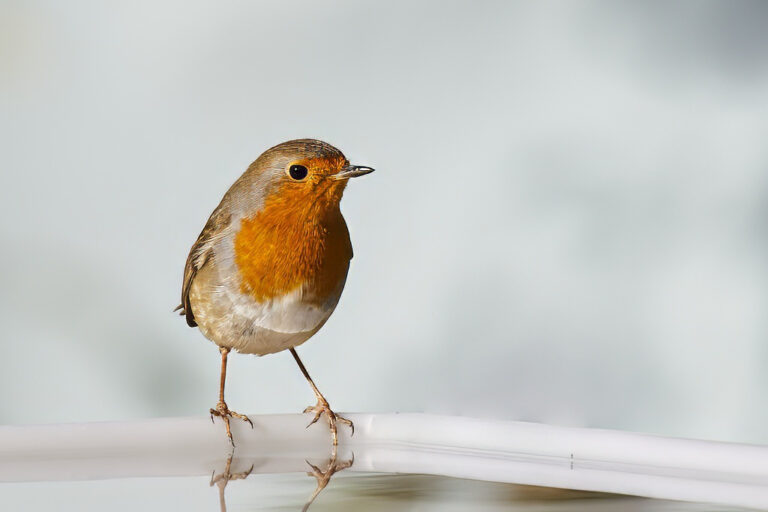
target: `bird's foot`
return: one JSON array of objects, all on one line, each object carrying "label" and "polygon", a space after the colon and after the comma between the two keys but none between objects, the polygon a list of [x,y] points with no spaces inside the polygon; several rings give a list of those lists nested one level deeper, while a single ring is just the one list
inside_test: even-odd
[{"label": "bird's foot", "polygon": [[254,468],[253,464],[247,471],[236,473],[231,473],[231,469],[233,454],[230,454],[227,460],[224,472],[222,474],[216,475],[214,470],[211,477],[210,486],[217,485],[219,490],[219,494],[220,512],[226,512],[225,488],[229,482],[233,480],[244,479],[248,477]]},{"label": "bird's foot", "polygon": [[211,421],[213,422],[213,417],[217,416],[222,418],[225,424],[226,432],[231,444],[234,448],[234,442],[230,427],[230,417],[238,418],[249,423],[252,429],[253,427],[253,422],[245,415],[229,410],[227,405],[224,401],[217,402],[216,408],[210,408]]},{"label": "bird's foot", "polygon": [[225,487],[229,481],[247,478],[254,468],[253,463],[247,471],[236,473],[231,473],[232,455],[230,454],[227,460],[224,472],[222,474],[216,475],[215,470],[211,477],[210,486],[216,484],[223,488]]},{"label": "bird's foot", "polygon": [[354,452],[350,460],[337,462],[337,455],[335,445],[332,454],[325,471],[307,461],[305,462],[311,467],[311,472],[307,472],[307,476],[313,476],[317,481],[317,485],[315,490],[301,511],[306,512],[315,499],[319,494],[328,484],[332,476],[336,473],[352,466],[354,462]]},{"label": "bird's foot", "polygon": [[304,413],[312,412],[316,413],[313,419],[307,426],[308,427],[317,422],[321,415],[325,415],[328,421],[334,446],[338,445],[337,426],[337,422],[345,424],[349,426],[351,430],[351,435],[354,435],[354,424],[349,420],[338,415],[331,410],[328,402],[323,398],[319,398],[316,405],[307,407],[304,411]]}]

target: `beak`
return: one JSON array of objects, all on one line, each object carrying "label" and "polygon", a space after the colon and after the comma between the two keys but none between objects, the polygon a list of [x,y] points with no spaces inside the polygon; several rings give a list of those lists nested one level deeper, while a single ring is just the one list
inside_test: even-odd
[{"label": "beak", "polygon": [[333,180],[340,180],[347,179],[364,175],[374,171],[373,167],[349,165],[343,168],[337,173],[330,176]]}]

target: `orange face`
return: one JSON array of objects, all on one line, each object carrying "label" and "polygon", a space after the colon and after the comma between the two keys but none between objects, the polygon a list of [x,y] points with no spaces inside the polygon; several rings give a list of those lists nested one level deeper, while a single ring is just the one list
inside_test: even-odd
[{"label": "orange face", "polygon": [[284,178],[278,182],[277,189],[271,192],[271,196],[277,195],[284,199],[286,206],[298,206],[308,201],[312,203],[321,202],[317,206],[321,208],[332,208],[337,207],[346,185],[346,180],[337,180],[332,177],[350,163],[344,157],[315,157],[313,158],[302,158],[290,161],[285,167]]},{"label": "orange face", "polygon": [[338,206],[346,184],[346,179],[338,180],[332,177],[349,163],[342,157],[316,157],[293,160],[286,166],[284,177],[278,181],[265,199],[263,206],[255,215],[242,219],[240,229],[235,238],[235,260],[240,272],[242,292],[249,294],[260,302],[284,295],[301,287],[305,300],[321,304],[334,293],[346,277],[352,250],[346,225]]}]

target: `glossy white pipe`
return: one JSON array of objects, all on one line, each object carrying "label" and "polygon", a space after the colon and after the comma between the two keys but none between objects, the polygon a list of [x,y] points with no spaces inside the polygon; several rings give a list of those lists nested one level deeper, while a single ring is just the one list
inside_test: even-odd
[{"label": "glossy white pipe", "polygon": [[[353,439],[342,425],[339,457],[356,457],[351,471],[415,473],[616,493],[768,509],[768,447],[670,438],[625,432],[416,414],[351,414],[357,430]],[[212,425],[208,418],[178,418],[119,423],[0,427],[0,481],[76,480],[130,477],[204,475],[221,466],[230,450],[221,424]],[[232,422],[237,448],[234,454],[240,466],[254,464],[254,473],[306,472],[306,460],[328,458],[331,448],[327,427],[320,422],[307,430],[308,415],[253,415],[254,430],[240,422]]]}]

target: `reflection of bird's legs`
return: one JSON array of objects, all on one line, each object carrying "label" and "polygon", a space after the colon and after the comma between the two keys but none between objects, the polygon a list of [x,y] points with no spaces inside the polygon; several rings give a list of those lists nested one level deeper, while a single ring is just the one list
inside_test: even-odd
[{"label": "reflection of bird's legs", "polygon": [[221,475],[215,475],[215,469],[211,477],[210,486],[217,485],[219,490],[219,500],[221,512],[226,512],[226,505],[224,492],[227,485],[230,480],[245,479],[250,474],[254,467],[253,463],[248,471],[234,474],[230,473],[231,464],[232,462],[233,454],[229,454],[224,471]]},{"label": "reflection of bird's legs", "polygon": [[321,471],[317,466],[315,466],[306,460],[307,464],[311,467],[312,471],[307,473],[308,476],[314,476],[318,482],[315,490],[307,502],[302,509],[302,512],[306,512],[315,499],[319,494],[328,484],[331,478],[335,473],[351,467],[354,462],[354,452],[350,460],[337,463],[337,448],[334,444],[332,451],[331,457],[325,472]]},{"label": "reflection of bird's legs", "polygon": [[215,408],[210,409],[211,419],[213,422],[213,416],[218,416],[222,418],[225,424],[226,432],[231,444],[234,447],[233,437],[230,428],[230,416],[241,419],[248,422],[253,429],[253,424],[249,418],[245,415],[229,410],[224,398],[224,392],[226,376],[227,358],[230,349],[225,347],[219,347],[222,357],[221,368],[219,400]]},{"label": "reflection of bird's legs", "polygon": [[293,347],[290,351],[298,365],[300,369],[312,388],[316,396],[318,401],[316,405],[307,407],[303,413],[314,412],[315,416],[308,426],[317,422],[321,415],[325,414],[328,420],[334,447],[338,444],[337,431],[336,422],[346,423],[351,429],[352,436],[354,433],[354,426],[351,421],[338,415],[331,410],[328,402],[321,393],[314,383]]}]

